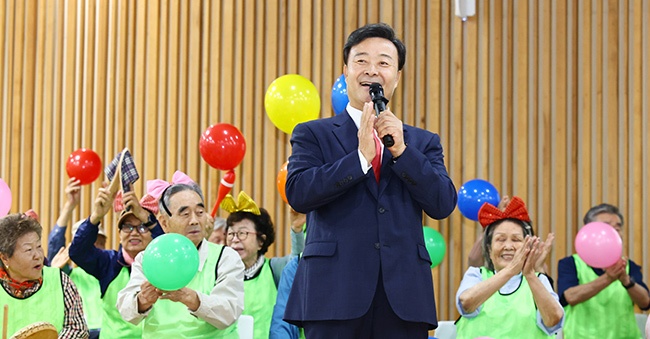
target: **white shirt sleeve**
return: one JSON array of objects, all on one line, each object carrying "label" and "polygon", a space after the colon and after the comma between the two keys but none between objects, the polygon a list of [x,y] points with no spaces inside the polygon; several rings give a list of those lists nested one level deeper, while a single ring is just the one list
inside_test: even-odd
[{"label": "white shirt sleeve", "polygon": [[360,161],[361,168],[364,174],[366,174],[372,167],[373,166],[369,163],[368,163],[366,159],[363,155],[360,150],[358,150],[358,154]]}]

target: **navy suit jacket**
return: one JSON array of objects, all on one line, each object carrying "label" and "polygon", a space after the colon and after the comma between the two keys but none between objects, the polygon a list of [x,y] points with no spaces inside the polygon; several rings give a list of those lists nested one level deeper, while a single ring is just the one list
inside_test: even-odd
[{"label": "navy suit jacket", "polygon": [[404,125],[404,139],[408,147],[394,164],[389,150],[384,149],[379,185],[370,169],[365,175],[361,168],[358,153],[358,130],[349,114],[345,112],[331,118],[316,120],[295,126],[291,140],[292,154],[289,159],[285,193],[290,204],[296,211],[307,214],[308,229],[305,249],[296,274],[285,313],[285,321],[299,325],[304,321],[356,319],[367,313],[373,299],[381,270],[385,290],[392,309],[402,320],[427,323],[434,329],[437,325],[437,320],[429,256],[424,244],[422,217],[422,210],[434,219],[446,218],[455,208],[457,197],[456,190],[444,167],[442,146],[438,135],[418,128]]}]

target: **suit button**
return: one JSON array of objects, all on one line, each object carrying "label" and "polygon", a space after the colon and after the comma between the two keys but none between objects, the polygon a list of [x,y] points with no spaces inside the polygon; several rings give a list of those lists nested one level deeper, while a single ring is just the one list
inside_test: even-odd
[{"label": "suit button", "polygon": [[353,178],[350,174],[347,178],[350,182]]},{"label": "suit button", "polygon": [[380,207],[378,211],[379,211],[380,214],[383,214],[385,211],[386,210],[382,207]]},{"label": "suit button", "polygon": [[380,243],[375,243],[374,246],[376,249],[380,249],[381,245],[380,247]]}]

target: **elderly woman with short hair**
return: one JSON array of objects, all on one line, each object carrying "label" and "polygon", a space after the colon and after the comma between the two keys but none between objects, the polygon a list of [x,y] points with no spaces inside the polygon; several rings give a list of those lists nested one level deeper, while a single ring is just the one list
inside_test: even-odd
[{"label": "elderly woman with short hair", "polygon": [[88,329],[83,315],[81,299],[75,286],[67,275],[57,268],[48,267],[44,265],[44,255],[41,243],[42,228],[38,221],[23,214],[11,214],[0,219],[0,260],[0,283],[2,287],[0,294],[0,305],[8,305],[11,316],[7,328],[1,330],[11,335],[32,324],[45,321],[53,325],[59,334],[59,338],[88,338]]}]

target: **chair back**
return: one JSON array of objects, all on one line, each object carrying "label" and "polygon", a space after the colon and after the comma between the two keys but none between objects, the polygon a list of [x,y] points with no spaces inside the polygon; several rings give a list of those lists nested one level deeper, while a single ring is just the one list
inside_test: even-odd
[{"label": "chair back", "polygon": [[457,334],[456,329],[456,325],[455,327],[454,321],[439,321],[438,323],[438,327],[435,331],[435,338],[438,339],[455,339]]},{"label": "chair back", "polygon": [[636,322],[641,333],[643,338],[645,339],[648,334],[647,332],[646,334],[646,324],[648,316],[649,315],[636,313],[635,315],[636,319]]},{"label": "chair back", "polygon": [[240,339],[254,339],[254,318],[250,315],[246,315],[242,314],[239,318],[237,324],[237,328]]}]

